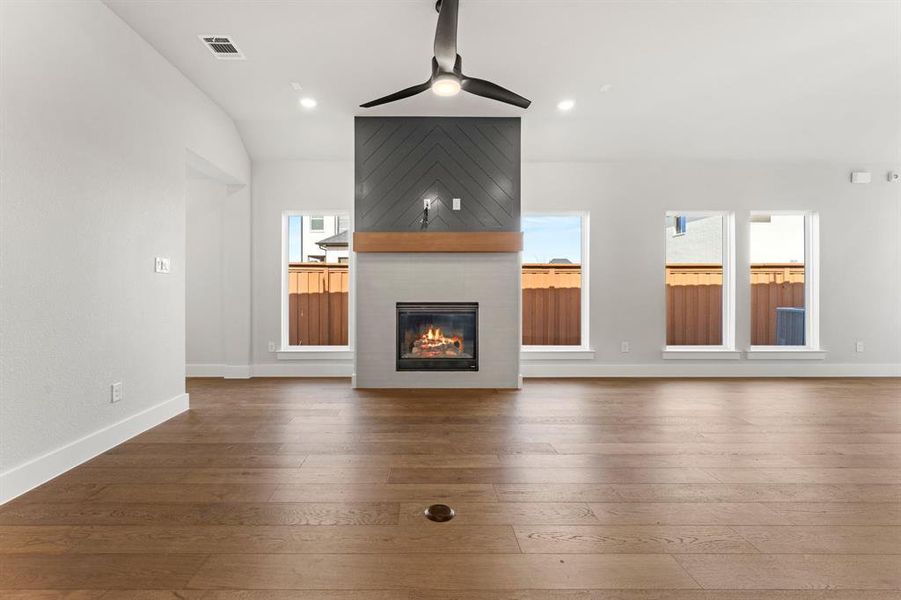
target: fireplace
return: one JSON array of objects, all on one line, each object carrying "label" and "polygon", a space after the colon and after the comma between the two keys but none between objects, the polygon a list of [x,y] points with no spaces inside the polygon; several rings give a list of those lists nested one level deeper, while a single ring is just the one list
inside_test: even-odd
[{"label": "fireplace", "polygon": [[397,348],[396,371],[478,371],[478,303],[445,302],[441,303],[397,303]]}]

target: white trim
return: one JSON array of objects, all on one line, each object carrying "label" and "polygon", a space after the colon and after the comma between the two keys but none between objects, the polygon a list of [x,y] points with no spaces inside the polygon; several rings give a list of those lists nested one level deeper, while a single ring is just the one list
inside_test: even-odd
[{"label": "white trim", "polygon": [[353,360],[337,361],[318,361],[310,360],[306,361],[288,362],[280,364],[261,364],[253,365],[252,369],[253,377],[290,377],[313,378],[330,378],[334,377],[349,378],[354,375],[355,367]]},{"label": "white trim", "polygon": [[226,379],[248,379],[252,377],[252,371],[249,365],[224,365],[224,370],[223,377]]},{"label": "white trim", "polygon": [[[282,212],[281,261],[281,289],[280,302],[281,306],[280,343],[281,352],[289,352],[297,350],[308,351],[313,348],[326,351],[336,348],[352,352],[355,338],[355,296],[356,292],[355,269],[355,260],[353,246],[353,237],[354,225],[352,213],[345,209],[328,209],[324,210],[287,210]],[[289,276],[288,272],[289,258],[289,219],[293,216],[325,216],[346,217],[348,221],[348,266],[349,278],[348,305],[348,346],[331,346],[311,347],[291,346],[289,342],[288,323],[289,319],[288,312],[289,307],[288,296]]]},{"label": "white trim", "polygon": [[229,379],[249,379],[252,375],[252,370],[250,365],[203,364],[186,364],[186,377],[217,377]]},{"label": "white trim", "polygon": [[224,374],[226,365],[222,364],[187,364],[185,370],[185,377],[224,377]]},{"label": "white trim", "polygon": [[189,409],[189,395],[184,393],[126,418],[18,466],[12,468],[0,474],[0,505],[50,480],[149,429],[158,425]]},{"label": "white trim", "polygon": [[345,346],[320,346],[318,347],[292,347],[288,349],[281,350],[276,353],[278,360],[294,361],[311,360],[339,360],[354,361],[354,350]]},{"label": "white trim", "polygon": [[[722,298],[722,345],[701,347],[693,346],[685,346],[689,352],[701,349],[705,351],[730,352],[736,352],[736,277],[735,272],[736,250],[735,213],[731,211],[686,211],[668,210],[665,214],[664,224],[668,218],[680,216],[699,217],[709,217],[718,216],[722,218],[722,229],[723,233],[721,258],[723,273]],[[668,358],[667,352],[675,351],[682,346],[666,346],[663,358]],[[664,244],[664,270],[668,263],[666,255],[666,244]],[[733,358],[719,355],[717,358]],[[681,356],[672,358],[686,358]],[[666,224],[663,231],[666,232]],[[664,284],[664,294],[666,289]]]},{"label": "white trim", "polygon": [[796,362],[788,361],[771,363],[763,362],[733,361],[708,364],[685,361],[669,362],[664,363],[646,364],[527,363],[522,365],[522,376],[528,378],[691,378],[776,377],[901,377],[901,364],[840,364],[820,362]]},{"label": "white trim", "polygon": [[[580,300],[581,304],[580,327],[580,346],[583,351],[590,351],[590,223],[590,210],[537,210],[521,212],[521,217],[540,216],[576,216],[580,217],[581,242],[580,247]],[[552,351],[557,346],[521,346],[522,352],[531,352],[536,348],[543,350]],[[522,318],[522,302],[520,302],[520,323]],[[523,264],[522,258],[523,252],[520,252],[520,264]],[[523,334],[520,330],[520,339]]]},{"label": "white trim", "polygon": [[573,346],[522,346],[520,354],[520,361],[530,361],[557,360],[593,360],[595,357],[595,352],[592,348]]},{"label": "white trim", "polygon": [[746,351],[746,358],[750,360],[824,360],[827,355],[826,351],[809,349],[801,347],[785,346],[755,346]]},{"label": "white trim", "polygon": [[[751,346],[747,358],[763,359],[763,356],[753,356],[749,353],[794,351],[803,353],[820,352],[819,293],[819,216],[817,212],[801,210],[784,210],[760,211],[754,210],[749,213],[750,217],[759,216],[804,216],[804,269],[805,317],[805,346]],[[816,357],[806,356],[806,359],[816,360]]]},{"label": "white trim", "polygon": [[664,360],[737,360],[741,358],[741,352],[736,350],[729,350],[717,347],[708,347],[700,346],[696,347],[678,346],[668,347],[662,351],[661,356]]}]

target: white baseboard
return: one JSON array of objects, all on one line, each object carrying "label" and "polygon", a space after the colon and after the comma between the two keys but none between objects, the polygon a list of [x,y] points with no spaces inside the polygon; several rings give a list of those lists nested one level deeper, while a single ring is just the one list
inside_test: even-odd
[{"label": "white baseboard", "polygon": [[189,409],[189,396],[185,393],[163,402],[65,445],[0,474],[0,505],[50,480],[149,429]]},{"label": "white baseboard", "polygon": [[840,364],[780,361],[773,363],[728,361],[715,364],[691,364],[687,361],[672,361],[664,364],[598,364],[522,363],[521,370],[524,378],[599,378],[612,377],[635,378],[661,377],[666,378],[735,377],[901,377],[901,364]]},{"label": "white baseboard", "polygon": [[252,377],[331,377],[350,378],[354,376],[354,361],[295,361],[281,364],[257,364],[252,366]]},{"label": "white baseboard", "polygon": [[224,365],[223,373],[223,377],[227,379],[248,379],[252,377],[252,368],[248,365]]},{"label": "white baseboard", "polygon": [[[542,362],[522,361],[521,366],[522,378],[589,378],[622,377],[626,378],[659,377],[672,378],[689,377],[901,377],[901,365],[888,363],[882,364],[837,364],[821,362],[812,365],[810,361],[781,361],[718,361],[714,364],[693,364],[689,361],[668,361],[664,363],[638,364],[600,364],[583,361],[554,361]],[[354,378],[354,365],[352,361],[296,361],[282,364],[260,364],[249,366],[208,365],[196,364],[186,366],[187,377],[213,377],[236,378],[261,377],[329,377]]]},{"label": "white baseboard", "polygon": [[250,365],[203,364],[187,364],[185,369],[186,377],[219,377],[229,379],[249,379],[252,375],[252,370]]},{"label": "white baseboard", "polygon": [[224,377],[224,374],[226,365],[222,364],[187,364],[185,369],[186,377]]}]

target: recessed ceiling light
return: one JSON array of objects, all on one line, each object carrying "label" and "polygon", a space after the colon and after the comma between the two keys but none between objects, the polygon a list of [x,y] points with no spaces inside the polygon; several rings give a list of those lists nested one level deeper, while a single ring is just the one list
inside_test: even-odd
[{"label": "recessed ceiling light", "polygon": [[298,82],[290,82],[291,88],[295,91],[302,91],[302,85]]},{"label": "recessed ceiling light", "polygon": [[300,103],[304,108],[311,109],[317,107],[317,102],[314,98],[310,97],[304,97],[300,99]]},{"label": "recessed ceiling light", "polygon": [[575,101],[570,99],[560,101],[557,105],[557,108],[561,111],[568,111],[572,109],[575,105]]}]

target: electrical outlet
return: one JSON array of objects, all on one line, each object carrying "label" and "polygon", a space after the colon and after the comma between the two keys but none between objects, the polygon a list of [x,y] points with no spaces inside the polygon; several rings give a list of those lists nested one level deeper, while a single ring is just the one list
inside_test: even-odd
[{"label": "electrical outlet", "polygon": [[110,402],[115,403],[120,402],[123,398],[123,393],[122,382],[117,382],[110,385]]},{"label": "electrical outlet", "polygon": [[857,353],[861,353],[864,352],[864,342],[862,341],[857,341],[855,347]]},{"label": "electrical outlet", "polygon": [[624,341],[622,342],[621,343],[621,353],[629,353],[630,351],[630,344],[628,341]]},{"label": "electrical outlet", "polygon": [[155,257],[155,273],[161,273],[166,274],[170,273],[171,265],[170,258],[166,257]]},{"label": "electrical outlet", "polygon": [[274,341],[269,341],[268,344],[268,351],[271,352],[276,352],[277,349],[276,344]]}]

